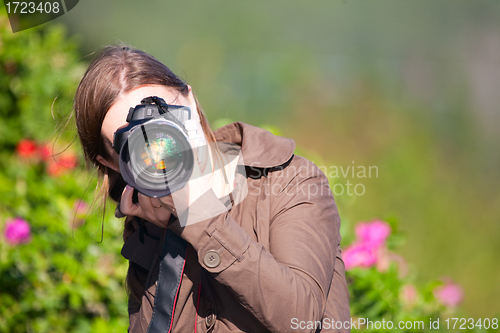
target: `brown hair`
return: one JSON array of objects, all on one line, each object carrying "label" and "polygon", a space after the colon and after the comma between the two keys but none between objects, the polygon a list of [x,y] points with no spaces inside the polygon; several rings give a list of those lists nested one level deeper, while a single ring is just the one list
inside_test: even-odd
[{"label": "brown hair", "polygon": [[[97,161],[97,156],[100,155],[109,161],[110,156],[106,148],[104,139],[101,133],[102,123],[108,111],[120,94],[126,93],[140,86],[148,84],[162,85],[174,89],[184,96],[188,96],[189,90],[187,84],[173,73],[169,68],[147,53],[124,45],[105,46],[92,60],[77,89],[74,101],[74,106],[77,130],[81,142],[88,167],[97,167],[100,186],[100,193],[104,205],[108,195],[116,202],[120,201],[122,192],[126,184],[120,173],[108,168]],[[147,273],[130,263],[126,281],[129,294],[133,301],[140,304],[144,290],[144,284]],[[196,96],[193,92],[202,127],[209,142],[215,142],[215,138]],[[131,217],[126,217],[124,229],[124,241],[128,238],[134,230]]]}]

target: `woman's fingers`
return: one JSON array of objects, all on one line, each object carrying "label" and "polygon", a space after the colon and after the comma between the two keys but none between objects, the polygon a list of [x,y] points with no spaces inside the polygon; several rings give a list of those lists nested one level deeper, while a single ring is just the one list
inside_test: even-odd
[{"label": "woman's fingers", "polygon": [[152,203],[151,200],[151,198],[139,193],[138,196],[139,205],[144,212],[153,212],[155,208]]},{"label": "woman's fingers", "polygon": [[132,199],[134,190],[131,186],[127,185],[124,190],[121,197],[120,206],[120,210],[124,215],[135,216],[140,216],[142,212],[141,208],[138,204],[134,204]]},{"label": "woman's fingers", "polygon": [[[159,199],[148,197],[140,193],[138,195],[138,203],[133,203],[133,198],[134,189],[128,185],[127,185],[123,191],[120,203],[120,210],[124,215],[135,216],[145,219],[163,228],[167,227],[170,216],[173,209],[169,205],[165,204]],[[158,201],[158,205],[156,207],[152,200]]]}]

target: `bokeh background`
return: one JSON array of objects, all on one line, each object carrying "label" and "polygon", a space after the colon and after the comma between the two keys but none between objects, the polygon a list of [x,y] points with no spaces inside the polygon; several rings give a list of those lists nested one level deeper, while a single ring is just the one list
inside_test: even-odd
[{"label": "bokeh background", "polygon": [[[67,70],[83,74],[83,64],[103,45],[122,42],[149,52],[166,64],[193,87],[209,119],[215,128],[232,121],[241,121],[266,128],[296,141],[299,152],[326,169],[376,165],[379,177],[361,178],[351,174],[331,178],[332,184],[363,184],[363,195],[337,195],[346,245],[354,239],[353,229],[356,222],[377,219],[398,220],[398,231],[406,241],[395,251],[406,259],[417,284],[447,276],[463,287],[463,313],[476,318],[498,316],[500,309],[500,241],[500,172],[500,3],[496,1],[385,1],[233,1],[108,1],[84,0],[67,14],[45,25],[64,25],[78,55],[78,65],[68,64]],[[58,112],[69,115],[72,106],[59,104]],[[101,230],[99,224],[91,230]]]}]

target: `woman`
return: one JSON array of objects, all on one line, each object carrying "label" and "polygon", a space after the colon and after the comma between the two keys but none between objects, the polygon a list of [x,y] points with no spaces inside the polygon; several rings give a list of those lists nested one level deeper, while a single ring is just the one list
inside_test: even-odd
[{"label": "woman", "polygon": [[[349,302],[340,250],[340,217],[326,177],[312,162],[293,154],[295,144],[293,140],[276,136],[267,131],[239,122],[227,125],[212,132],[192,89],[152,56],[125,46],[110,46],[104,48],[92,61],[77,90],[74,105],[79,136],[88,162],[97,167],[107,194],[118,203],[117,214],[126,215],[122,253],[129,261],[128,273],[130,332],[296,332],[349,332]],[[139,194],[137,203],[133,199],[134,190],[121,177],[117,153],[112,149],[113,133],[126,122],[127,111],[149,96],[162,97],[166,103],[190,107],[208,148],[208,155],[195,148],[195,172],[185,187],[166,197],[152,198]]]}]

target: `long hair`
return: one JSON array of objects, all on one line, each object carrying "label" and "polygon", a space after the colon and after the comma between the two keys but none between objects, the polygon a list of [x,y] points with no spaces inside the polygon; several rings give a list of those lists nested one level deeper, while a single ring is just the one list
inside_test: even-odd
[{"label": "long hair", "polygon": [[[152,56],[140,50],[124,45],[105,46],[92,60],[77,89],[74,101],[74,107],[77,129],[80,141],[83,148],[86,163],[89,168],[97,168],[99,182],[98,191],[104,208],[107,196],[116,202],[121,201],[121,195],[126,184],[120,173],[108,168],[97,161],[98,154],[109,161],[110,157],[101,132],[102,123],[108,111],[119,96],[143,85],[161,85],[174,89],[185,97],[189,94],[189,87],[166,66]],[[144,283],[147,273],[130,263],[126,282],[129,295],[135,303],[140,304],[144,290]],[[193,93],[202,127],[209,143],[215,142],[215,137],[194,92]],[[131,235],[134,230],[131,217],[126,217],[124,224],[124,242]],[[214,156],[220,156],[217,151]],[[217,145],[208,145],[213,147]]]}]

